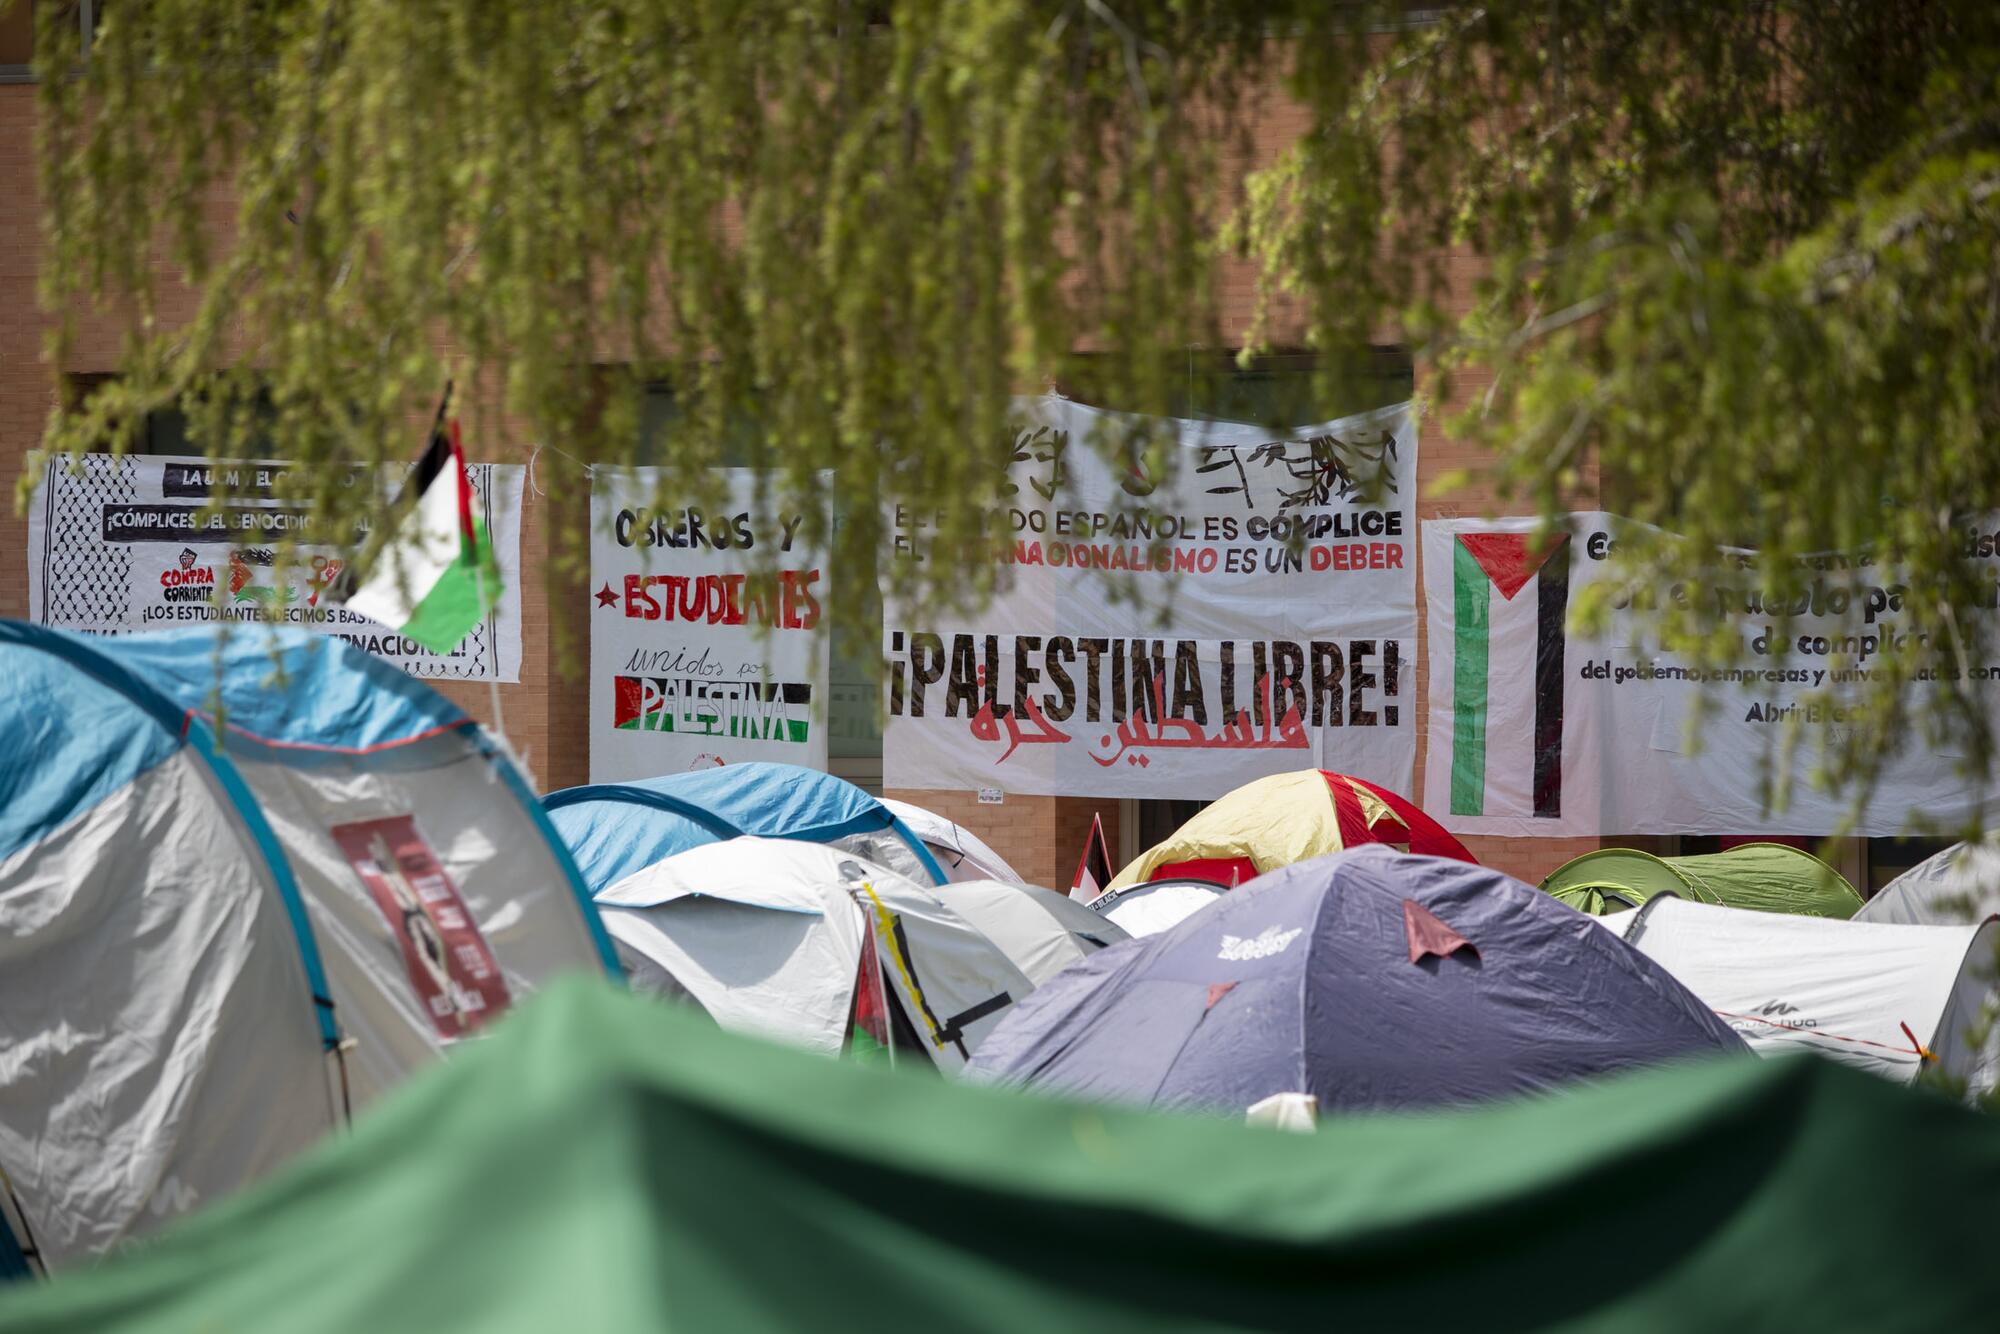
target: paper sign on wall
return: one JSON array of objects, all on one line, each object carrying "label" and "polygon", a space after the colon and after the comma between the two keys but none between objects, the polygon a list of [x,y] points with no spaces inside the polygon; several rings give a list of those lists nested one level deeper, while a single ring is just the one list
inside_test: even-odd
[{"label": "paper sign on wall", "polygon": [[657,471],[597,469],[593,477],[590,705],[590,776],[596,782],[643,778],[744,760],[772,760],[825,769],[828,636],[820,622],[830,585],[822,555],[808,547],[799,513],[762,513],[754,469],[720,469],[725,504],[711,513],[690,505],[656,514]]}]

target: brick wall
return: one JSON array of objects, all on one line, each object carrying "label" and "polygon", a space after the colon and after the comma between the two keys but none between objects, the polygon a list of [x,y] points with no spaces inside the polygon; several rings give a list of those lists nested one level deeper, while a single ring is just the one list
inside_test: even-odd
[{"label": "brick wall", "polygon": [[[546,790],[586,780],[588,699],[580,673],[587,619],[582,581],[555,568],[550,533],[558,524],[579,523],[587,516],[588,483],[568,461],[546,456],[524,498],[522,554],[524,624],[522,680],[498,690],[507,733]],[[0,460],[9,483],[18,476],[25,454],[39,442],[55,381],[41,359],[44,328],[35,300],[38,227],[33,148],[33,87],[0,85]],[[1008,796],[1000,805],[980,805],[973,793],[901,792],[892,794],[936,810],[975,831],[1030,879],[1066,886],[1094,812],[1103,815],[1114,860],[1119,855],[1118,801]],[[494,410],[491,396],[474,393],[467,407],[468,448],[478,460],[527,462],[534,446],[521,424]],[[1481,859],[1532,881],[1597,840],[1474,839],[1467,842]],[[26,524],[10,506],[0,507],[0,616],[27,615]],[[1249,323],[1255,277],[1245,264],[1228,260],[1218,266],[1215,291],[1224,329],[1232,338]],[[1419,471],[1425,487],[1444,470],[1482,466],[1478,453],[1445,437],[1435,410],[1422,424]],[[1250,161],[1267,161],[1305,126],[1299,108],[1267,98],[1248,141]],[[113,318],[87,320],[65,374],[103,373],[115,369],[119,325]],[[1495,497],[1484,485],[1447,498],[1420,501],[1422,516],[1486,512]],[[483,685],[453,683],[441,688],[482,720],[492,720],[491,692]],[[1442,413],[1456,411],[1485,385],[1461,376]],[[1449,270],[1460,294],[1478,272],[1471,259],[1457,259]],[[1427,720],[1418,708],[1418,792],[1427,748]],[[220,221],[231,201],[218,197],[211,206]],[[186,311],[169,300],[163,311],[170,320]],[[1419,698],[1427,685],[1420,656]],[[565,648],[573,669],[561,670]]]},{"label": "brick wall", "polygon": [[[587,768],[580,679],[566,687],[558,674],[552,617],[574,616],[583,590],[557,583],[550,567],[548,535],[555,515],[566,507],[587,515],[587,488],[574,469],[544,468],[537,471],[547,497],[529,493],[524,500],[522,551],[523,655],[521,681],[498,689],[508,737],[546,787],[583,782]],[[29,451],[38,445],[57,384],[42,356],[46,325],[37,306],[38,204],[33,155],[34,87],[22,85],[0,86],[0,456],[10,496]],[[522,425],[493,410],[491,396],[474,394],[465,411],[468,453],[482,461],[526,463],[533,448]],[[22,619],[29,613],[26,522],[11,503],[0,507],[0,615]],[[63,371],[66,376],[108,373],[116,370],[120,327],[114,318],[86,319]],[[492,692],[485,684],[445,682],[439,689],[483,721],[492,721]],[[162,312],[168,320],[186,316],[191,303],[167,290]],[[210,210],[220,221],[231,201],[218,196]],[[412,454],[423,423],[412,421]]]},{"label": "brick wall", "polygon": [[[42,331],[37,311],[38,200],[33,153],[33,87],[0,85],[0,459],[10,485],[19,472],[21,456],[38,442],[50,403],[50,379],[40,360]],[[9,503],[0,506],[0,616],[21,619],[28,615],[25,521]]]}]

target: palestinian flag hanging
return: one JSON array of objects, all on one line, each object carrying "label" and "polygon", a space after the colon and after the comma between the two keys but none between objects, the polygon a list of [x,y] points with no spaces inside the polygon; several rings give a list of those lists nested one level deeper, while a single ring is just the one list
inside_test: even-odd
[{"label": "palestinian flag hanging", "polygon": [[495,608],[502,594],[502,582],[486,527],[476,514],[457,419],[446,420],[442,404],[427,448],[391,511],[399,516],[393,529],[367,560],[364,576],[343,601],[349,609],[383,624],[437,654],[449,653]]},{"label": "palestinian flag hanging", "polygon": [[1461,532],[1452,541],[1453,636],[1449,808],[1455,816],[1524,816],[1561,819],[1566,633],[1570,567],[1569,539],[1565,533],[1538,547],[1530,532]]}]

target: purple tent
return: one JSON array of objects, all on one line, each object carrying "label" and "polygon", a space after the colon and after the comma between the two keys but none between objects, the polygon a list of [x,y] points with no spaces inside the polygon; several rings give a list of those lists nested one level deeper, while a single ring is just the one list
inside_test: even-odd
[{"label": "purple tent", "polygon": [[1013,1007],[978,1050],[970,1068],[987,1078],[1096,1097],[1239,1112],[1274,1092],[1316,1094],[1322,1110],[1425,1106],[1469,1102],[1548,1088],[1597,1074],[1716,1052],[1747,1051],[1733,1031],[1662,968],[1584,915],[1490,868],[1368,845],[1266,873],[1162,933],[1115,946],[1074,965]]}]

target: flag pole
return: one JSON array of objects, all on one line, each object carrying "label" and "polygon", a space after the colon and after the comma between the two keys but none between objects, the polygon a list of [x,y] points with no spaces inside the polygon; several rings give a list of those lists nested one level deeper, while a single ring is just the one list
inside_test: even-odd
[{"label": "flag pole", "polygon": [[[885,1045],[888,1055],[888,1068],[893,1071],[896,1067],[894,1018],[889,1008],[890,1000],[885,968],[882,959],[882,950],[878,943],[873,952],[876,965],[876,982],[880,1011],[884,1028]],[[868,928],[873,939],[874,923],[871,918]]]},{"label": "flag pole", "polygon": [[[453,397],[454,382],[448,379],[434,428],[444,425],[451,445],[453,465],[458,469],[457,484],[462,503],[461,514],[464,542],[472,563],[478,604],[483,608],[488,605],[483,556],[479,549],[477,528],[470,516],[470,481],[469,466],[464,456],[460,426],[457,417],[448,413]],[[491,722],[490,730],[511,762],[527,774],[528,766],[515,751],[506,733],[499,677],[499,647],[497,642],[489,642],[492,674],[487,677]]]},{"label": "flag pole", "polygon": [[[498,662],[498,644],[489,645],[492,651],[492,673],[488,678],[489,695],[494,731],[505,744],[506,736],[499,683]],[[480,605],[484,607],[487,603],[483,561],[475,549],[474,564],[477,593]],[[512,748],[509,743],[508,748],[511,755]]]}]

